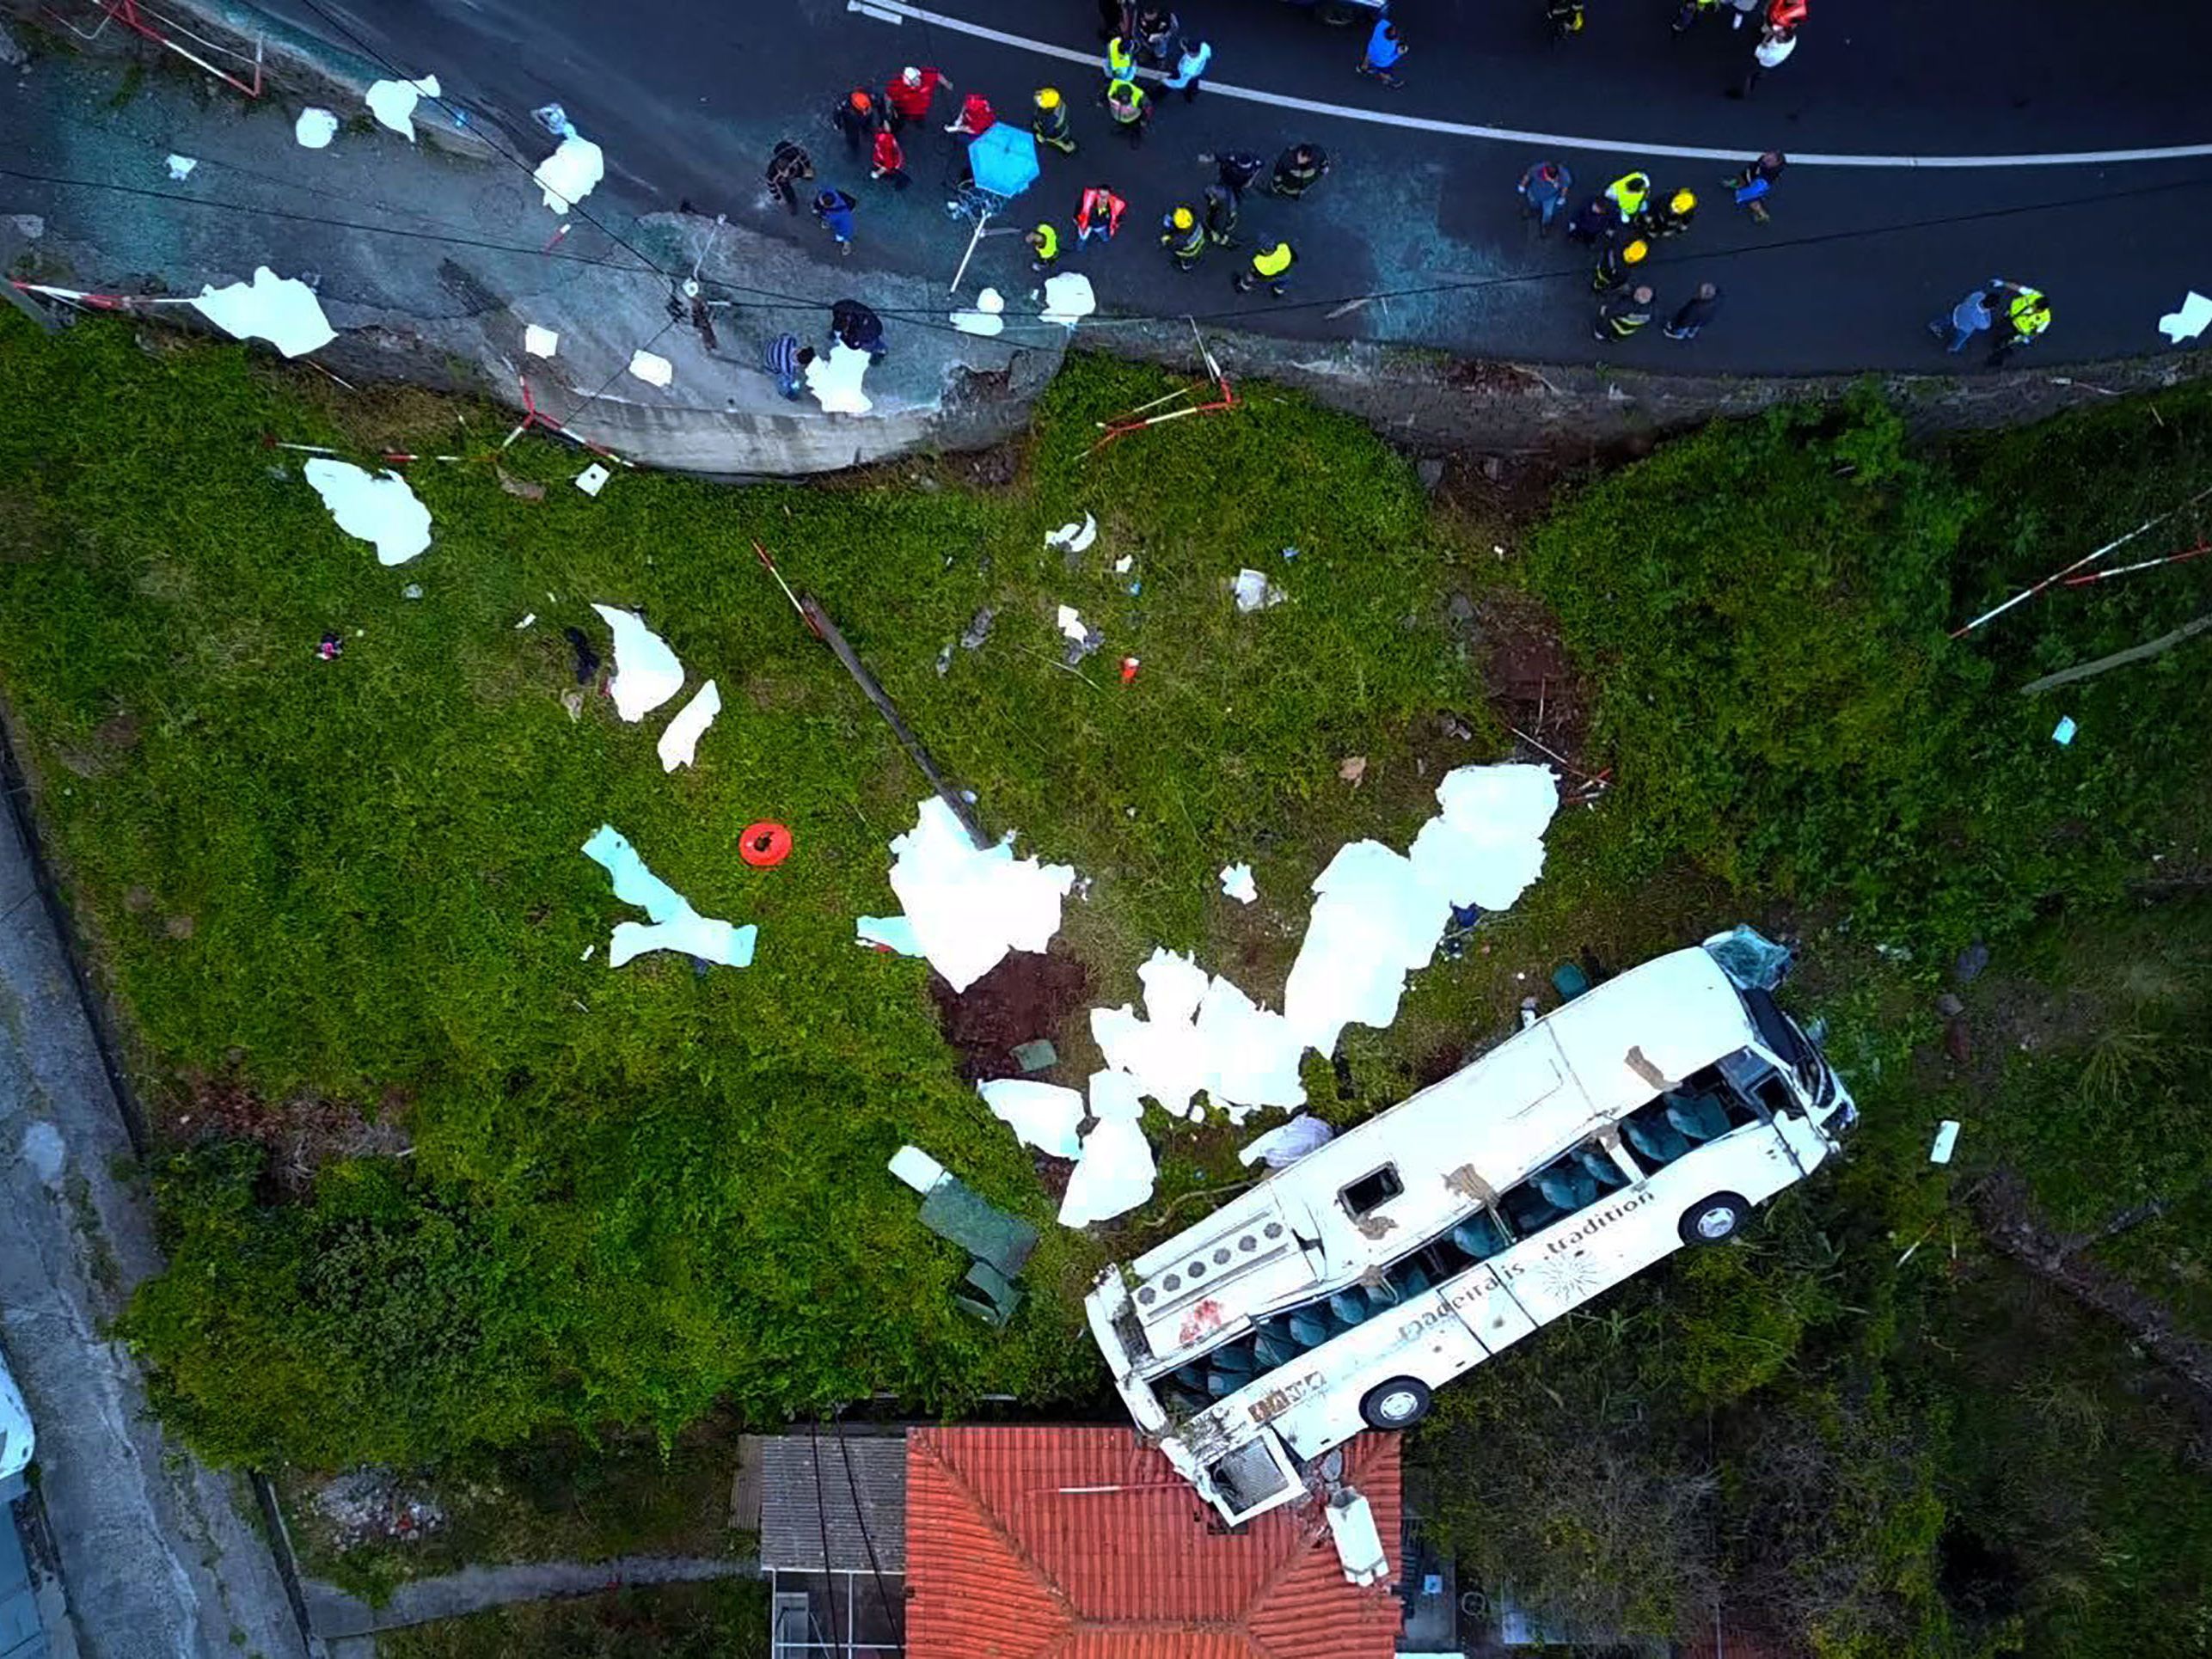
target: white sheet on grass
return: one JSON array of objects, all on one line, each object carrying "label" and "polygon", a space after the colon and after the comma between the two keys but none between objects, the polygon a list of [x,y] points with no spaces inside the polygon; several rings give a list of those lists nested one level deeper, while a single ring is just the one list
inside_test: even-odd
[{"label": "white sheet on grass", "polygon": [[644,624],[635,613],[596,603],[592,607],[612,630],[615,670],[609,687],[621,719],[632,724],[677,694],[684,680],[682,664],[665,642]]},{"label": "white sheet on grass", "polygon": [[1003,1079],[979,1083],[978,1090],[992,1113],[1012,1128],[1021,1142],[1054,1157],[1076,1159],[1082,1150],[1077,1128],[1084,1115],[1082,1097],[1069,1087],[1024,1080]]},{"label": "white sheet on grass", "polygon": [[1279,1126],[1262,1135],[1239,1150],[1239,1161],[1248,1167],[1264,1162],[1271,1171],[1286,1168],[1333,1140],[1334,1133],[1328,1124],[1302,1111]]},{"label": "white sheet on grass", "polygon": [[1088,276],[1079,272],[1067,272],[1051,277],[1044,285],[1044,309],[1040,315],[1044,321],[1059,323],[1073,330],[1080,319],[1097,310],[1097,297]]},{"label": "white sheet on grass", "polygon": [[365,102],[380,124],[414,141],[414,113],[420,97],[438,98],[442,90],[436,75],[431,75],[414,81],[378,80],[367,88]]},{"label": "white sheet on grass", "polygon": [[922,955],[922,952],[910,921],[904,915],[889,917],[861,917],[856,919],[856,940],[859,944],[887,950],[909,958]]},{"label": "white sheet on grass", "polygon": [[1428,964],[1456,903],[1493,910],[1509,908],[1542,870],[1544,833],[1558,805],[1557,780],[1547,767],[1512,764],[1457,768],[1442,781],[1436,793],[1444,811],[1421,829],[1408,857],[1370,840],[1343,847],[1313,885],[1316,897],[1302,947],[1285,988],[1285,1013],[1297,1040],[1326,1054],[1333,1052],[1345,1025],[1353,1022],[1382,1029],[1394,1022],[1407,973]]},{"label": "white sheet on grass", "polygon": [[716,683],[710,678],[670,722],[658,740],[657,751],[666,773],[693,763],[697,742],[722,706]]},{"label": "white sheet on grass", "polygon": [[1247,906],[1255,902],[1258,896],[1254,874],[1249,863],[1240,863],[1223,867],[1219,876],[1223,894]]},{"label": "white sheet on grass", "polygon": [[373,475],[352,463],[318,456],[307,462],[303,471],[307,482],[316,490],[343,533],[375,544],[379,565],[393,566],[407,562],[429,548],[432,518],[403,477],[390,469]]},{"label": "white sheet on grass", "polygon": [[2212,298],[2191,290],[2177,310],[2161,317],[2159,327],[2171,342],[2175,344],[2200,336],[2212,323]]},{"label": "white sheet on grass", "polygon": [[933,795],[918,804],[916,827],[888,843],[895,859],[888,878],[924,956],[957,993],[964,991],[1014,950],[1042,952],[1058,929],[1063,901],[1075,882],[1073,868],[1014,857],[1011,834],[992,848],[978,851],[946,802]]},{"label": "white sheet on grass", "polygon": [[872,411],[873,402],[862,389],[862,382],[871,364],[868,354],[838,341],[826,354],[818,353],[804,370],[808,389],[826,412],[865,414]]},{"label": "white sheet on grass", "polygon": [[1156,1181],[1156,1166],[1152,1150],[1137,1122],[1117,1117],[1101,1117],[1081,1140],[1080,1157],[1068,1185],[1057,1217],[1061,1225],[1079,1228],[1124,1213],[1150,1199]]},{"label": "white sheet on grass", "polygon": [[280,279],[267,266],[257,267],[251,283],[236,283],[220,290],[208,285],[193,303],[193,308],[234,338],[267,340],[289,358],[317,350],[336,338],[313,291],[297,279]]},{"label": "white sheet on grass", "polygon": [[604,176],[604,155],[597,144],[574,133],[563,138],[556,150],[534,170],[533,180],[542,191],[544,205],[556,213],[563,213],[591,193]]},{"label": "white sheet on grass", "polygon": [[625,837],[604,823],[581,850],[609,872],[617,899],[646,910],[653,926],[624,921],[615,927],[610,946],[610,966],[619,968],[643,952],[671,950],[731,967],[747,967],[753,960],[757,929],[751,924],[738,927],[723,921],[701,917],[688,902],[648,869]]},{"label": "white sheet on grass", "polygon": [[1301,1106],[1307,1098],[1298,1072],[1302,1050],[1284,1016],[1259,1007],[1240,988],[1198,967],[1192,958],[1161,949],[1138,970],[1144,991],[1143,1018],[1129,1006],[1092,1010],[1092,1032],[1111,1068],[1128,1075],[1138,1093],[1155,1100],[1173,1117],[1196,1117],[1195,1096],[1203,1091],[1235,1122],[1259,1106]]},{"label": "white sheet on grass", "polygon": [[295,124],[295,140],[300,146],[316,150],[328,148],[340,125],[338,118],[333,112],[319,107],[309,107],[302,111]]}]

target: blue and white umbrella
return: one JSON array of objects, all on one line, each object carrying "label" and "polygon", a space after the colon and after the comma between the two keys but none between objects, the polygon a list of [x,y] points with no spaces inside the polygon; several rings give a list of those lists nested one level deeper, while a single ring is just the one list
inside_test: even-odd
[{"label": "blue and white umbrella", "polygon": [[976,228],[950,288],[956,292],[990,217],[1039,179],[1040,171],[1035,139],[1030,132],[1000,120],[968,142],[967,179],[950,207],[955,216],[973,217]]}]

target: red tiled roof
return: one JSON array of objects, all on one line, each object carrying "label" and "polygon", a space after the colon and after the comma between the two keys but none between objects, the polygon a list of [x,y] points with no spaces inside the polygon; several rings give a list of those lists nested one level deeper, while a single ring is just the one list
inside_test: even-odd
[{"label": "red tiled roof", "polygon": [[[1390,1659],[1400,1625],[1399,1604],[1385,1586],[1360,1589],[1345,1581],[1322,1517],[1311,1505],[1290,1505],[1260,1516],[1235,1535],[1217,1531],[1214,1514],[1161,1456],[1124,1429],[959,1427],[913,1429],[907,1442],[908,1659]],[[1364,1435],[1346,1448],[1346,1479],[1368,1498],[1395,1571],[1401,1487],[1396,1436]]]}]

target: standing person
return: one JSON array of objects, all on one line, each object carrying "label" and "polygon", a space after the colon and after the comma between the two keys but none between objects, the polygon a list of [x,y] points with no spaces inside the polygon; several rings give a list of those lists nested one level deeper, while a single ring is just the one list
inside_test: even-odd
[{"label": "standing person", "polygon": [[1181,41],[1173,74],[1164,81],[1165,89],[1182,91],[1186,103],[1194,101],[1199,92],[1201,80],[1210,67],[1212,52],[1210,42],[1184,37]]},{"label": "standing person", "polygon": [[1935,338],[1946,343],[1946,350],[1952,354],[1959,353],[1976,334],[1989,330],[1993,325],[1993,299],[1987,289],[1977,289],[1966,295],[1946,315],[1932,320],[1927,327]]},{"label": "standing person", "polygon": [[972,138],[980,134],[996,124],[996,117],[987,98],[977,93],[971,93],[966,95],[954,120],[943,130],[948,133]]},{"label": "standing person", "polygon": [[1805,21],[1809,15],[1809,0],[1768,0],[1765,13],[1766,24],[1770,28],[1794,31]]},{"label": "standing person", "polygon": [[1621,224],[1618,209],[1608,197],[1601,194],[1586,199],[1570,220],[1566,233],[1570,240],[1580,242],[1592,242],[1611,234]]},{"label": "standing person", "polygon": [[841,256],[849,256],[855,230],[855,211],[857,204],[849,194],[833,188],[824,188],[814,197],[812,210],[818,219],[836,241]]},{"label": "standing person", "polygon": [[1655,294],[1652,287],[1639,285],[1632,290],[1617,294],[1603,302],[1598,310],[1593,331],[1595,337],[1602,341],[1625,340],[1649,324],[1652,318]]},{"label": "standing person", "polygon": [[763,175],[772,192],[793,216],[799,211],[798,182],[811,181],[816,176],[811,157],[803,147],[787,138],[776,143]]},{"label": "standing person", "polygon": [[1274,297],[1282,297],[1286,292],[1290,271],[1295,263],[1295,252],[1288,241],[1282,241],[1253,255],[1248,268],[1234,279],[1233,285],[1238,292],[1248,292],[1258,282],[1266,281]]},{"label": "standing person", "polygon": [[804,375],[806,365],[813,361],[816,355],[812,347],[803,346],[794,334],[786,333],[768,342],[763,349],[763,365],[776,383],[780,394],[788,401],[800,401],[804,389]]},{"label": "standing person", "polygon": [[1186,205],[1179,205],[1163,217],[1161,244],[1170,251],[1180,271],[1191,272],[1207,245],[1207,236],[1196,211]]},{"label": "standing person", "polygon": [[1204,230],[1207,239],[1217,246],[1232,247],[1239,245],[1235,232],[1240,215],[1240,199],[1236,191],[1217,182],[1206,186],[1204,193]]},{"label": "standing person", "polygon": [[1402,78],[1395,70],[1410,49],[1405,44],[1395,25],[1385,18],[1378,18],[1370,34],[1363,58],[1356,66],[1357,72],[1375,77],[1388,88],[1394,89],[1403,86]]},{"label": "standing person", "polygon": [[887,126],[876,132],[873,142],[870,177],[875,180],[888,180],[896,190],[903,192],[911,185],[911,178],[905,170],[903,150],[895,133]]},{"label": "standing person", "polygon": [[1602,246],[1591,285],[1593,292],[1603,293],[1623,285],[1650,254],[1650,243],[1643,238],[1638,236],[1626,240],[1608,239]]},{"label": "standing person", "polygon": [[1582,31],[1584,26],[1584,0],[1546,0],[1546,14],[1554,44]]},{"label": "standing person", "polygon": [[1296,199],[1302,197],[1327,174],[1330,166],[1326,153],[1316,144],[1302,143],[1288,148],[1277,158],[1268,188],[1272,194]]},{"label": "standing person", "polygon": [[1988,367],[1998,367],[2013,352],[2033,343],[2049,328],[2052,312],[2047,298],[2039,290],[2000,279],[1992,279],[1988,285],[1989,300],[1996,316],[1993,332],[1998,336],[1988,360]]},{"label": "standing person", "polygon": [[847,298],[834,303],[831,310],[831,333],[836,342],[867,353],[873,364],[879,364],[887,355],[881,318],[870,307],[856,300]]},{"label": "standing person", "polygon": [[949,93],[957,90],[949,78],[934,67],[906,66],[887,87],[885,93],[892,131],[901,130],[907,121],[920,121],[928,119],[935,93],[941,87]]},{"label": "standing person", "polygon": [[1150,95],[1133,81],[1118,81],[1108,83],[1106,95],[1106,106],[1117,132],[1127,139],[1133,148],[1141,145],[1151,113]]},{"label": "standing person", "polygon": [[1140,62],[1149,66],[1164,70],[1168,66],[1180,29],[1179,20],[1172,10],[1152,6],[1140,12],[1136,21],[1136,50]]},{"label": "standing person", "polygon": [[1796,48],[1795,30],[1768,26],[1755,49],[1752,64],[1739,87],[1729,89],[1728,95],[1738,99],[1748,98],[1766,73],[1784,63]]},{"label": "standing person", "polygon": [[1768,150],[1747,165],[1739,174],[1721,181],[1731,190],[1735,204],[1744,208],[1754,221],[1764,224],[1770,216],[1766,202],[1787,163],[1787,157],[1779,150]]},{"label": "standing person", "polygon": [[1126,201],[1106,187],[1088,187],[1083,191],[1075,220],[1079,248],[1094,235],[1109,242],[1117,231],[1127,205]]},{"label": "standing person", "polygon": [[1218,181],[1240,198],[1257,182],[1265,168],[1265,162],[1258,156],[1247,151],[1232,150],[1220,152],[1212,157],[1216,163]]},{"label": "standing person", "polygon": [[1692,298],[1677,309],[1673,317],[1662,329],[1669,339],[1682,341],[1693,340],[1717,313],[1719,306],[1719,289],[1708,280],[1700,285]]},{"label": "standing person", "polygon": [[1099,38],[1101,41],[1128,34],[1132,26],[1131,6],[1127,0],[1099,0],[1100,25]]},{"label": "standing person", "polygon": [[1522,200],[1523,217],[1537,220],[1541,235],[1549,235],[1554,218],[1564,210],[1573,184],[1572,172],[1562,163],[1541,160],[1526,169],[1517,186],[1517,193]]},{"label": "standing person", "polygon": [[1078,146],[1071,135],[1069,114],[1064,100],[1057,88],[1045,87],[1038,89],[1034,95],[1032,132],[1038,142],[1068,155],[1075,154]]},{"label": "standing person", "polygon": [[1671,23],[1672,32],[1678,36],[1685,33],[1705,15],[1718,9],[1724,0],[1682,0]]},{"label": "standing person", "polygon": [[1641,171],[1633,171],[1614,180],[1604,190],[1604,197],[1615,209],[1621,226],[1631,225],[1643,211],[1651,194],[1651,184],[1648,174]]},{"label": "standing person", "polygon": [[1051,268],[1058,259],[1060,249],[1059,236],[1056,227],[1049,221],[1040,223],[1026,235],[1024,241],[1032,254],[1031,265],[1032,272],[1043,272]]},{"label": "standing person", "polygon": [[1137,62],[1131,37],[1125,33],[1111,38],[1106,44],[1104,65],[1105,78],[1109,83],[1118,81],[1133,81],[1137,76]]},{"label": "standing person", "polygon": [[832,118],[845,138],[849,156],[858,157],[864,142],[869,140],[883,119],[875,95],[865,87],[855,87],[836,108]]},{"label": "standing person", "polygon": [[1647,205],[1640,220],[1640,229],[1654,238],[1664,238],[1681,234],[1689,229],[1698,205],[1696,195],[1688,188],[1675,190],[1663,204],[1655,198]]}]

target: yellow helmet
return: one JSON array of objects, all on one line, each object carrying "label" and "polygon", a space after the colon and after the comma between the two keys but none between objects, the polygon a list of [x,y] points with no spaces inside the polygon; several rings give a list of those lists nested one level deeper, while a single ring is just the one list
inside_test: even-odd
[{"label": "yellow helmet", "polygon": [[1173,227],[1180,231],[1192,228],[1195,221],[1192,210],[1186,206],[1178,206],[1173,211],[1172,220]]},{"label": "yellow helmet", "polygon": [[1669,205],[1670,212],[1679,215],[1687,214],[1694,211],[1697,205],[1697,199],[1694,193],[1685,188],[1677,190],[1670,199]]},{"label": "yellow helmet", "polygon": [[1035,95],[1035,105],[1039,109],[1047,111],[1058,107],[1061,102],[1061,95],[1056,88],[1047,87],[1038,90]]},{"label": "yellow helmet", "polygon": [[1632,265],[1642,262],[1648,255],[1650,250],[1648,242],[1643,238],[1638,237],[1629,242],[1621,248],[1621,257],[1623,263]]}]

